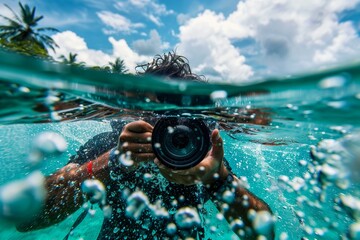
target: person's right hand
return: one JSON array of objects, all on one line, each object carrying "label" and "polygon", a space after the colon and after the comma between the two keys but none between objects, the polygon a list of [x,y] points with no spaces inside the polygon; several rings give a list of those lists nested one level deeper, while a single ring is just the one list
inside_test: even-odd
[{"label": "person's right hand", "polygon": [[[131,171],[136,169],[141,162],[154,161],[155,156],[152,150],[151,140],[153,128],[153,126],[148,123],[144,121],[139,120],[139,121],[132,122],[124,126],[123,130],[119,137],[118,145],[118,149],[120,153],[120,157],[125,161],[126,171]],[[126,165],[130,163],[130,166],[126,166]]]}]

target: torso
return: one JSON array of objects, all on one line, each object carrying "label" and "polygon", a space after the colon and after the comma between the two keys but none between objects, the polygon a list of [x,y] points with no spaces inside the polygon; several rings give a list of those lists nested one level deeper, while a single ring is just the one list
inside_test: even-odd
[{"label": "torso", "polygon": [[[198,208],[201,208],[205,202],[201,187],[196,185],[188,187],[172,183],[166,180],[160,173],[155,165],[151,163],[141,167],[133,173],[119,176],[119,179],[113,179],[111,184],[107,190],[108,202],[112,208],[112,215],[110,219],[105,219],[99,239],[182,239],[190,236],[196,239],[201,239],[203,234],[201,224],[194,220],[195,223],[192,227],[180,228],[185,225],[175,221],[174,217],[178,210],[186,208],[201,217]],[[171,232],[171,227],[177,224],[177,232]],[[191,218],[191,216],[184,214],[185,217]]]}]

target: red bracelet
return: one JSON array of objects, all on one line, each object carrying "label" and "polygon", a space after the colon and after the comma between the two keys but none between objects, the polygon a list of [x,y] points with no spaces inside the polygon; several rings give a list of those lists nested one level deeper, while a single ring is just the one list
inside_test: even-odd
[{"label": "red bracelet", "polygon": [[93,162],[91,161],[90,160],[87,164],[87,168],[86,166],[87,170],[88,175],[89,173],[90,178],[93,178]]}]

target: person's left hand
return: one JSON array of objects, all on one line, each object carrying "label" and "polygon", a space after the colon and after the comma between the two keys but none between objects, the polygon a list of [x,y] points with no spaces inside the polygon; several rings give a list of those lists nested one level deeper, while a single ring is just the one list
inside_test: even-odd
[{"label": "person's left hand", "polygon": [[212,143],[212,147],[204,159],[197,165],[189,169],[183,170],[175,170],[167,167],[160,162],[157,158],[154,160],[155,164],[159,167],[160,171],[164,177],[170,181],[178,184],[189,185],[193,185],[199,182],[201,182],[206,185],[208,184],[210,185],[218,178],[224,178],[225,172],[227,171],[223,163],[224,152],[223,147],[223,142],[218,130],[216,128],[212,133],[211,137]]}]

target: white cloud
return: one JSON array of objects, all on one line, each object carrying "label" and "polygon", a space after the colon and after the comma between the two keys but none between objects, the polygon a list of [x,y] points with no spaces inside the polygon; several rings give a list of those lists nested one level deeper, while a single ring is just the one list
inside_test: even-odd
[{"label": "white cloud", "polygon": [[[360,0],[349,1],[335,0],[319,0],[311,3],[300,1],[280,0],[270,1],[248,0],[239,2],[235,11],[226,17],[222,14],[207,10],[192,19],[187,19],[180,28],[179,37],[179,52],[188,57],[193,68],[201,73],[210,73],[209,78],[218,79],[225,81],[243,81],[268,74],[273,75],[287,74],[312,69],[317,67],[345,61],[359,55],[360,49],[360,40],[356,32],[355,26],[349,22],[339,22],[338,14],[345,10],[354,8]],[[251,39],[251,46],[247,45],[242,50],[242,45],[236,43],[246,39]],[[251,67],[244,54],[251,58],[251,63],[255,70]],[[182,21],[184,16],[180,16],[178,20]],[[260,65],[264,70],[258,70]]]},{"label": "white cloud", "polygon": [[158,26],[162,26],[163,22],[161,21],[161,17],[164,16],[169,15],[174,13],[174,11],[172,10],[168,10],[164,4],[160,4],[156,1],[150,0],[129,0],[125,1],[120,1],[115,4],[115,8],[120,11],[126,12],[130,12],[138,14],[140,13],[141,14],[149,20]]},{"label": "white cloud", "polygon": [[55,53],[53,53],[53,58],[58,59],[61,55],[68,56],[70,52],[73,54],[77,53],[77,62],[85,62],[89,66],[103,66],[107,64],[112,58],[111,56],[101,51],[97,50],[89,49],[84,39],[80,37],[73,32],[69,31],[57,33],[52,36],[52,37],[59,47],[57,48]]},{"label": "white cloud", "polygon": [[124,39],[116,40],[112,37],[110,37],[109,40],[110,42],[113,46],[113,54],[114,58],[117,57],[123,58],[125,62],[130,71],[134,73],[135,66],[141,63],[145,63],[150,61],[152,57],[141,55],[140,55],[132,50]]},{"label": "white cloud", "polygon": [[204,13],[188,21],[186,25],[180,27],[180,32],[179,34],[180,42],[178,46],[178,52],[188,58],[195,73],[206,75],[210,80],[223,80],[229,82],[239,81],[248,79],[252,76],[253,72],[250,66],[245,63],[245,57],[241,55],[239,50],[231,44],[229,38],[225,35],[223,30],[225,22],[225,19],[223,15],[206,10]]},{"label": "white cloud", "polygon": [[[64,18],[64,14],[63,12],[55,11],[50,11],[44,14],[44,24],[42,25],[50,26],[55,28],[67,26],[71,25],[74,26],[74,25],[81,26],[88,24],[93,21],[89,17],[87,13],[83,11],[78,11],[75,13],[71,13],[65,16]],[[61,21],[58,20],[61,19]]]},{"label": "white cloud", "polygon": [[161,18],[154,16],[156,15],[150,14],[146,14],[145,16],[152,22],[156,25],[159,26],[163,26],[163,24],[160,19]]},{"label": "white cloud", "polygon": [[107,11],[102,11],[97,13],[98,16],[105,25],[106,25],[111,28],[109,29],[105,29],[103,33],[108,34],[119,32],[129,33],[136,32],[137,27],[138,28],[142,28],[145,26],[141,23],[133,23],[127,18],[119,14],[114,13]]},{"label": "white cloud", "polygon": [[161,38],[157,31],[155,30],[151,30],[150,33],[150,38],[145,40],[142,39],[134,41],[132,44],[133,49],[138,53],[142,55],[149,55],[147,56],[155,55],[160,53],[165,49],[169,48],[170,44],[167,42],[162,42]]},{"label": "white cloud", "polygon": [[157,15],[166,15],[171,14],[174,12],[171,10],[167,10],[166,6],[164,4],[160,4],[153,0],[129,0],[128,2],[132,5],[139,9],[148,10],[146,11],[153,12]]},{"label": "white cloud", "polygon": [[89,49],[84,39],[77,35],[73,32],[69,31],[65,31],[53,35],[52,37],[60,48],[56,48],[56,53],[53,53],[53,58],[58,59],[61,55],[68,56],[70,53],[77,54],[77,58],[78,62],[84,62],[88,66],[106,66],[109,62],[113,62],[117,57],[119,57],[124,60],[126,66],[130,71],[134,73],[134,69],[137,64],[147,62],[151,60],[151,57],[140,55],[132,50],[124,39],[117,40],[112,37],[109,38],[109,41],[112,45],[113,49],[111,54],[103,53],[105,52],[99,50]]},{"label": "white cloud", "polygon": [[181,13],[177,15],[177,20],[178,24],[182,25],[187,23],[188,20],[192,18],[191,17],[189,14],[185,14]]},{"label": "white cloud", "polygon": [[[237,10],[228,17],[227,21],[235,26],[239,26],[239,31],[231,31],[226,34],[231,39],[240,39],[245,36],[253,38],[260,48],[261,55],[257,56],[258,62],[266,67],[269,74],[280,74],[303,71],[306,69],[312,69],[319,64],[326,64],[344,61],[356,55],[359,51],[360,42],[352,25],[348,23],[340,23],[337,14],[347,9],[354,8],[360,1],[322,0],[318,0],[309,5],[307,2],[278,0],[276,1],[257,1],[250,0],[243,2],[239,2]],[[348,48],[352,45],[352,49]]]}]

